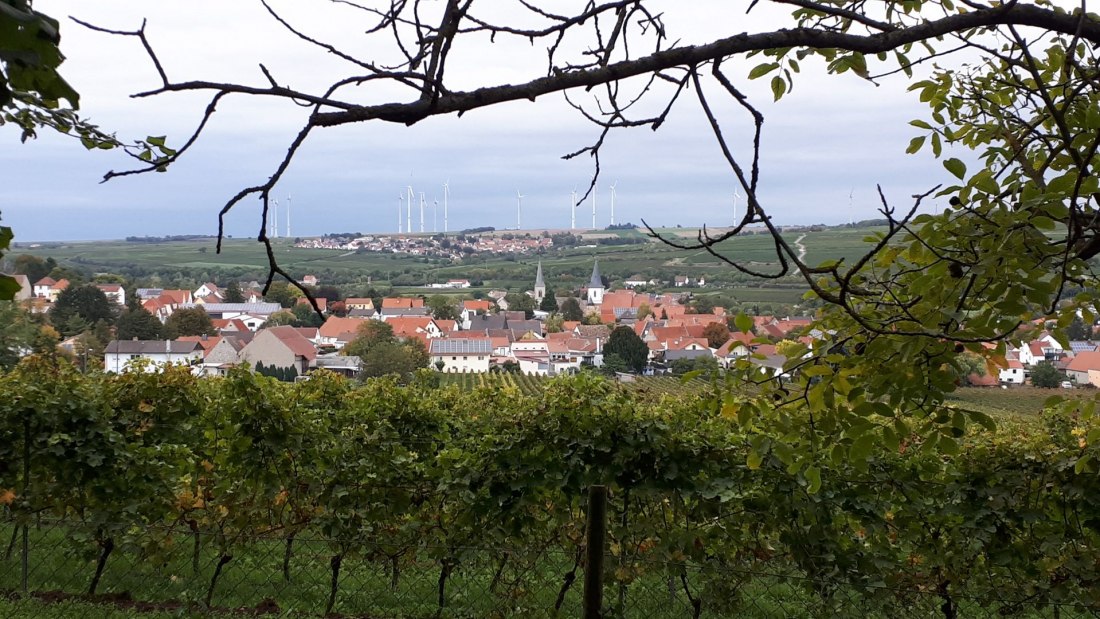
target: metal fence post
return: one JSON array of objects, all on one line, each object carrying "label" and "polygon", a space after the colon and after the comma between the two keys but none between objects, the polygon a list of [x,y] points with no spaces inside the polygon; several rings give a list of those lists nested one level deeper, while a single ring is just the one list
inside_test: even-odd
[{"label": "metal fence post", "polygon": [[582,619],[601,619],[603,584],[603,562],[606,548],[607,512],[607,487],[602,485],[589,486],[588,497],[588,507],[586,523],[586,556]]}]

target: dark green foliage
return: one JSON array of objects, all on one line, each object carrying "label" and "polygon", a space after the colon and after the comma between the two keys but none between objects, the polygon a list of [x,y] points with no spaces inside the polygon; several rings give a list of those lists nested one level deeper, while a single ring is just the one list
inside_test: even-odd
[{"label": "dark green foliage", "polygon": [[153,315],[143,308],[128,309],[121,314],[116,324],[116,339],[121,340],[157,340],[163,338],[164,325]]},{"label": "dark green foliage", "polygon": [[608,355],[617,355],[631,372],[642,372],[647,362],[649,350],[645,342],[636,334],[632,328],[625,326],[619,326],[612,332],[604,348],[605,363]]},{"label": "dark green foliage", "polygon": [[65,335],[73,335],[80,332],[101,320],[114,323],[114,311],[110,302],[102,291],[92,285],[69,286],[60,293],[54,306],[50,313],[51,322]]},{"label": "dark green foliage", "polygon": [[1048,361],[1041,361],[1032,367],[1030,373],[1031,381],[1033,386],[1043,388],[1055,388],[1059,386],[1061,382],[1066,380],[1066,376]]},{"label": "dark green foliage", "polygon": [[215,335],[216,331],[208,314],[200,307],[189,308],[177,310],[171,314],[165,323],[164,333],[169,339],[173,339],[184,336]]},{"label": "dark green foliage", "polygon": [[231,281],[224,291],[224,302],[229,303],[240,303],[245,302],[245,298],[241,289],[237,281]]},{"label": "dark green foliage", "polygon": [[565,321],[581,321],[583,318],[583,312],[577,299],[573,297],[567,297],[561,304],[560,311]]},{"label": "dark green foliage", "polygon": [[555,313],[559,310],[559,306],[557,300],[552,291],[548,291],[538,306],[540,310],[551,314]]}]

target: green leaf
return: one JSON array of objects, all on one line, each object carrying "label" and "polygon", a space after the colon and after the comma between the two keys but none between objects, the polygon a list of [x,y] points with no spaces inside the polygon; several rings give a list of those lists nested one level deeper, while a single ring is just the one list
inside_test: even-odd
[{"label": "green leaf", "polygon": [[786,91],[786,83],[781,76],[776,76],[771,81],[771,89],[774,96],[774,100],[779,101]]},{"label": "green leaf", "polygon": [[958,179],[963,180],[966,172],[966,165],[960,160],[956,158],[950,158],[942,162],[945,168]]},{"label": "green leaf", "polygon": [[750,450],[747,456],[746,464],[750,470],[755,470],[759,469],[762,463],[762,455],[754,449]]},{"label": "green leaf", "polygon": [[816,466],[810,466],[805,470],[804,475],[808,483],[807,492],[810,494],[816,494],[820,489],[822,482],[820,469]]},{"label": "green leaf", "polygon": [[924,144],[926,140],[926,136],[917,136],[912,139],[909,144],[906,150],[906,154],[914,154],[919,151]]},{"label": "green leaf", "polygon": [[864,433],[855,439],[849,451],[849,458],[856,461],[866,460],[869,456],[873,448],[875,440],[875,436],[869,433]]},{"label": "green leaf", "polygon": [[749,79],[756,79],[765,75],[779,68],[779,63],[767,63],[761,64],[753,68],[748,75]]},{"label": "green leaf", "polygon": [[164,146],[165,144],[166,136],[150,136],[145,140],[150,144],[156,146]]},{"label": "green leaf", "polygon": [[753,318],[743,313],[739,313],[735,318],[734,323],[736,328],[743,333],[750,333],[754,324]]},{"label": "green leaf", "polygon": [[1089,466],[1091,462],[1091,456],[1085,455],[1080,458],[1075,464],[1074,469],[1075,474],[1081,474],[1087,471]]}]

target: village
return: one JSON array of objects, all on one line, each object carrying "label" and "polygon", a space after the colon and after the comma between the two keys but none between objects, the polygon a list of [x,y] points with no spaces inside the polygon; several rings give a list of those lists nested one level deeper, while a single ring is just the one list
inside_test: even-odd
[{"label": "village", "polygon": [[[552,297],[539,261],[531,289],[522,293],[525,309],[509,306],[518,298],[501,290],[490,291],[484,298],[459,298],[438,313],[420,296],[385,297],[378,306],[374,299],[349,297],[331,303],[325,298],[297,298],[297,314],[319,310],[324,317],[318,326],[296,326],[281,318],[293,315],[286,306],[263,298],[258,282],[238,283],[240,302],[226,302],[227,288],[209,282],[193,290],[138,288],[133,291],[145,311],[166,324],[177,311],[201,309],[209,318],[214,332],[161,340],[113,339],[102,351],[102,368],[109,372],[123,372],[137,367],[150,372],[165,364],[185,363],[201,376],[222,376],[237,364],[279,372],[276,376],[302,381],[314,370],[325,369],[353,379],[363,374],[363,358],[346,350],[372,322],[382,323],[398,342],[416,342],[426,352],[427,368],[444,373],[516,372],[540,377],[575,373],[586,367],[605,368],[605,349],[615,329],[626,328],[646,346],[644,364],[634,369],[643,374],[680,373],[695,368],[727,368],[742,358],[772,376],[787,377],[784,368],[793,349],[807,358],[815,345],[829,345],[828,335],[811,327],[812,319],[806,316],[752,316],[751,328],[743,332],[723,307],[697,312],[689,295],[644,293],[631,289],[640,283],[627,278],[618,289],[607,289],[596,262],[589,281],[574,297]],[[1061,387],[1100,386],[1100,346],[1087,337],[1064,345],[1037,323],[1034,338],[1018,348],[1012,346],[985,372],[974,372],[965,379],[969,386],[1010,386],[1028,384],[1031,370],[1040,364],[1052,365],[1059,373]],[[70,282],[46,277],[32,284],[23,276],[16,276],[22,287],[19,298],[32,312],[47,313]],[[95,284],[114,305],[125,306],[128,293],[120,284]],[[469,287],[469,281],[457,278],[435,286],[459,290]],[[78,335],[60,342],[61,349],[76,353]],[[313,288],[320,284],[316,276],[306,274],[300,283]],[[571,304],[576,308],[568,318],[557,310]]]},{"label": "village", "polygon": [[342,250],[356,252],[396,253],[414,256],[428,256],[458,260],[470,254],[482,253],[495,254],[530,254],[549,249],[554,243],[549,234],[533,236],[529,233],[522,234],[505,232],[500,234],[459,235],[332,235],[296,240],[294,247],[298,248]]}]

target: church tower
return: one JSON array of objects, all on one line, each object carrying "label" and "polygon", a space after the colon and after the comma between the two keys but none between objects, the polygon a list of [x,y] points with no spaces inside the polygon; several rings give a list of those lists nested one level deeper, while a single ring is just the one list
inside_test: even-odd
[{"label": "church tower", "polygon": [[534,300],[540,304],[545,297],[546,291],[541,263],[541,259],[538,263],[536,278],[534,286]]},{"label": "church tower", "polygon": [[602,305],[603,297],[605,291],[598,267],[598,260],[596,260],[594,266],[587,290],[587,302],[591,305]]}]

